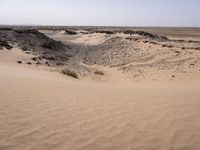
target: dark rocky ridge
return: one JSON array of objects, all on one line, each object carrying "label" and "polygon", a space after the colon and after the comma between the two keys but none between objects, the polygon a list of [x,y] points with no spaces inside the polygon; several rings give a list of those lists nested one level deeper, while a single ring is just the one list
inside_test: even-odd
[{"label": "dark rocky ridge", "polygon": [[[0,32],[0,48],[4,47],[8,49],[12,49],[12,47],[17,45],[19,47],[24,51],[27,53],[32,53],[32,54],[37,56],[38,57],[37,61],[38,60],[44,59],[48,61],[46,63],[54,65],[59,64],[63,64],[67,62],[71,56],[72,55],[72,51],[70,47],[71,46],[65,45],[60,41],[56,41],[50,38],[36,30],[32,29],[1,29]],[[36,62],[39,63],[41,62]]]},{"label": "dark rocky ridge", "polygon": [[122,32],[125,34],[131,34],[129,35],[137,34],[148,38],[162,40],[168,41],[169,39],[167,37],[163,36],[159,36],[148,32],[142,31],[137,31],[127,30]]},{"label": "dark rocky ridge", "polygon": [[42,33],[41,33],[36,30],[32,29],[20,30],[22,29],[14,30],[16,29],[10,30],[11,29],[8,29],[4,30],[0,30],[0,39],[6,41],[8,41],[14,45],[15,44],[16,44],[24,50],[29,50],[34,52],[53,51],[65,51],[67,47],[67,46],[58,41],[53,40],[49,38]]},{"label": "dark rocky ridge", "polygon": [[89,32],[92,33],[98,33],[113,34],[122,33],[127,34],[134,35],[136,34],[142,36],[146,38],[148,38],[156,40],[168,41],[169,39],[167,37],[163,36],[156,35],[148,32],[142,31],[126,30],[115,30],[111,31],[105,30],[97,30]]},{"label": "dark rocky ridge", "polygon": [[70,30],[65,30],[65,33],[69,35],[77,35],[78,33],[76,31]]}]

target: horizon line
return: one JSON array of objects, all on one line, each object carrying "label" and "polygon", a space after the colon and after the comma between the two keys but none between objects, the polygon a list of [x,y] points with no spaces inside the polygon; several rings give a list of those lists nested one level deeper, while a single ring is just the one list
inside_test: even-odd
[{"label": "horizon line", "polygon": [[153,26],[142,25],[138,26],[130,25],[125,26],[127,25],[58,25],[42,24],[36,24],[32,25],[24,24],[0,24],[0,28],[2,26],[17,26],[32,27],[41,27],[39,26],[43,27],[47,26],[52,27],[124,27],[137,28],[141,27],[148,28],[200,28],[200,26],[172,26],[174,25],[170,26],[163,26],[165,25],[155,26],[157,25]]}]

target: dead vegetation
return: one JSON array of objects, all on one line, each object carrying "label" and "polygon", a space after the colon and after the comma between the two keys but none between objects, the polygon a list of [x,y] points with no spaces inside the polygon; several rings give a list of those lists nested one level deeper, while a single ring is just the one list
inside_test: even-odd
[{"label": "dead vegetation", "polygon": [[32,63],[31,62],[27,62],[28,65],[32,65]]},{"label": "dead vegetation", "polygon": [[18,64],[22,64],[22,61],[17,61]]},{"label": "dead vegetation", "polygon": [[96,75],[101,75],[102,76],[106,74],[102,71],[98,70],[97,70],[93,73]]},{"label": "dead vegetation", "polygon": [[78,74],[74,71],[67,68],[64,69],[60,72],[65,75],[67,75],[74,78],[79,79]]}]

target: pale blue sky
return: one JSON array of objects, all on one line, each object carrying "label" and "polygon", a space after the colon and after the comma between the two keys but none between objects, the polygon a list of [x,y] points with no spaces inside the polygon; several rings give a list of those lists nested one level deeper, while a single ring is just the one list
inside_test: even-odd
[{"label": "pale blue sky", "polygon": [[26,24],[49,25],[99,25],[122,26],[193,26],[200,27],[200,0],[0,0],[0,24],[21,24],[28,25]]}]

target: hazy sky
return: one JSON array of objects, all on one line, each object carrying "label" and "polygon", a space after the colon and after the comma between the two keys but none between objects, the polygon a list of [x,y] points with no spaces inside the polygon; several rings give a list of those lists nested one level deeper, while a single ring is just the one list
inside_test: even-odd
[{"label": "hazy sky", "polygon": [[18,24],[31,25],[35,24],[40,25],[103,25],[128,26],[196,26],[200,27],[200,0],[0,0],[0,24]]}]

